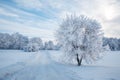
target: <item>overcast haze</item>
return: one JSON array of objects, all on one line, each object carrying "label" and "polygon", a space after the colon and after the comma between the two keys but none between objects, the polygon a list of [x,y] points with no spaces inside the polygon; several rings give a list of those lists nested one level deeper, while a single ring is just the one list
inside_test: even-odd
[{"label": "overcast haze", "polygon": [[91,18],[97,19],[102,25],[104,32],[106,37],[115,37],[120,38],[120,0],[0,0],[0,32],[7,33],[11,33],[18,32],[29,37],[41,37],[42,39],[49,40],[54,40],[54,34],[59,25],[64,17],[67,15],[73,14],[80,15],[85,15]]}]

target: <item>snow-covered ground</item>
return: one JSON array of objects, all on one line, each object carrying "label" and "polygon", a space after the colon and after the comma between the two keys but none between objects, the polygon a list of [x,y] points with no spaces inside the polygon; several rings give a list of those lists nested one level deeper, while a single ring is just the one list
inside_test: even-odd
[{"label": "snow-covered ground", "polygon": [[66,64],[62,64],[58,62],[58,59],[60,55],[62,52],[58,51],[47,51],[31,52],[25,52],[18,50],[0,50],[0,80],[119,80],[120,78],[120,51],[113,51],[115,52],[110,51],[106,52],[106,55],[100,60],[95,63],[91,64],[89,64],[83,63],[83,65],[79,67],[75,65]]}]

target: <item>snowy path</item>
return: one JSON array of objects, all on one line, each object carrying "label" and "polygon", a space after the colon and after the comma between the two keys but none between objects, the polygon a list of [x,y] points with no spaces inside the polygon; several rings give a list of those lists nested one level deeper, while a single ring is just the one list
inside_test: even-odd
[{"label": "snowy path", "polygon": [[[88,65],[84,66],[84,65],[80,67],[73,65],[66,65],[55,62],[51,56],[51,55],[50,51],[41,51],[37,53],[33,53],[33,55],[31,55],[27,61],[17,62],[14,64],[9,65],[11,66],[7,66],[3,68],[0,68],[0,80],[119,80],[120,78],[120,67],[101,66],[93,65]],[[117,56],[119,59],[119,52]],[[108,56],[109,58],[111,57],[109,56]],[[115,56],[110,56],[113,57]],[[53,55],[53,52],[52,53]]]},{"label": "snowy path", "polygon": [[[4,69],[8,69],[6,73],[5,71],[7,70],[4,71],[0,71],[4,73],[1,73],[0,75],[2,75],[1,79],[0,80],[79,80],[80,78],[73,73],[71,72],[73,71],[68,70],[67,67],[62,66],[62,65],[57,63],[53,61],[49,55],[48,51],[47,53],[38,53],[35,55],[34,56],[32,59],[33,60],[29,60],[25,63],[14,64],[13,66],[10,66],[7,68]],[[74,76],[76,77],[73,77]]]}]

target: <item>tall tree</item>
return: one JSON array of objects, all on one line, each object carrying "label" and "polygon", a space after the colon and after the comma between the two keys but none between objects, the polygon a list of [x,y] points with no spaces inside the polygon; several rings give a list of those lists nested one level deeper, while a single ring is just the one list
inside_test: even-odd
[{"label": "tall tree", "polygon": [[65,54],[66,60],[71,61],[76,60],[76,61],[80,67],[81,64],[83,59],[87,62],[89,62],[97,60],[101,55],[102,49],[103,51],[102,47],[102,43],[103,33],[101,29],[101,26],[97,21],[84,16],[83,15],[78,17],[76,16],[72,16],[73,15],[66,17],[66,18],[62,23],[60,26],[60,27],[57,31],[57,35],[56,35],[59,42],[62,46],[62,48]]}]

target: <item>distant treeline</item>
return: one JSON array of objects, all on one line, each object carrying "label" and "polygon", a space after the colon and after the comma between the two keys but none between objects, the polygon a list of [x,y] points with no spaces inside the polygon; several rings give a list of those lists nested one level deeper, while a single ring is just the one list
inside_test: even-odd
[{"label": "distant treeline", "polygon": [[[11,34],[11,35],[7,33],[0,33],[0,49],[14,49],[23,50],[28,52],[32,52],[40,50],[59,50],[61,46],[57,43],[58,44],[53,43],[53,41],[51,41],[43,42],[41,38],[37,37],[29,38],[26,36],[21,35],[23,34],[15,33]],[[109,48],[113,51],[120,50],[120,39],[114,38],[103,38],[103,46],[109,46]]]},{"label": "distant treeline", "polygon": [[23,50],[29,52],[34,52],[40,50],[58,50],[60,48],[59,44],[52,43],[54,42],[52,41],[48,41],[43,43],[42,39],[38,37],[30,38],[26,37],[28,36],[23,36],[22,34],[16,33],[11,34],[11,35],[7,33],[0,33],[0,49],[12,49]]},{"label": "distant treeline", "polygon": [[108,45],[110,49],[110,50],[115,51],[120,50],[120,37],[119,39],[117,38],[103,38],[103,46],[104,46]]}]

